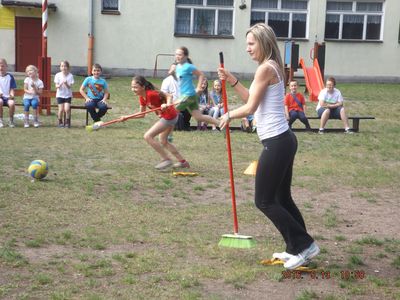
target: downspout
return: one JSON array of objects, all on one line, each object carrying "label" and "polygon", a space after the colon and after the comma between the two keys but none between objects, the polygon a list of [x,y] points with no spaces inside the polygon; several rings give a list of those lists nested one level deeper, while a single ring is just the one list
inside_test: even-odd
[{"label": "downspout", "polygon": [[93,50],[94,45],[93,26],[93,0],[89,0],[89,23],[88,42],[88,47],[87,66],[87,75],[91,75],[91,73],[93,62],[93,54],[94,48]]}]

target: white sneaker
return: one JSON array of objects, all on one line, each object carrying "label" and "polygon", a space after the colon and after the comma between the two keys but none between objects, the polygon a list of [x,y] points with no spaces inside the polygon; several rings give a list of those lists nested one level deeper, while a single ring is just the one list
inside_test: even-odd
[{"label": "white sneaker", "polygon": [[0,128],[3,128],[4,127],[3,120],[0,120]]},{"label": "white sneaker", "polygon": [[286,262],[295,255],[290,254],[286,252],[282,252],[280,253],[273,253],[272,256],[274,258],[279,259],[285,262]]},{"label": "white sneaker", "polygon": [[308,248],[304,250],[300,253],[291,257],[288,261],[284,263],[284,268],[289,269],[295,269],[303,265],[311,259],[319,254],[320,250],[318,246],[317,246],[315,242],[313,242]]},{"label": "white sneaker", "polygon": [[24,128],[29,128],[30,127],[29,123],[24,123]]},{"label": "white sneaker", "polygon": [[353,134],[353,131],[350,129],[346,129],[345,132],[345,134]]},{"label": "white sneaker", "polygon": [[15,125],[13,121],[9,121],[8,125],[10,128],[14,128],[15,126]]},{"label": "white sneaker", "polygon": [[40,126],[39,122],[35,121],[37,122],[34,122],[34,127],[37,128]]},{"label": "white sneaker", "polygon": [[155,168],[159,170],[163,170],[167,168],[172,165],[172,161],[168,159],[169,160],[164,160],[160,162],[160,163],[155,166]]},{"label": "white sneaker", "polygon": [[173,163],[173,168],[190,168],[190,166],[188,162],[186,161],[183,163],[179,161],[177,162],[174,164]]}]

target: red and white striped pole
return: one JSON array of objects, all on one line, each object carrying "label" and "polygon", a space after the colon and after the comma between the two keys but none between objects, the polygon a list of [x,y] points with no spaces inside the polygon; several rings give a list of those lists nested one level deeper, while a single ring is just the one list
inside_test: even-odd
[{"label": "red and white striped pole", "polygon": [[48,13],[48,1],[46,0],[42,0],[42,57],[47,57],[47,31]]}]

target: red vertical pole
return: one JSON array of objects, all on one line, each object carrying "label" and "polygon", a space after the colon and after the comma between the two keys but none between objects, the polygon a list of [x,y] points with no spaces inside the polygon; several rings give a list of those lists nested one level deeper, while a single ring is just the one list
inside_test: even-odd
[{"label": "red vertical pole", "polygon": [[[38,57],[38,61],[39,75],[44,84],[44,89],[51,90],[51,58],[47,56],[47,32],[48,10],[48,4],[47,0],[42,0],[42,56]],[[42,113],[42,108],[46,108],[46,114],[49,115],[51,114],[51,110],[50,103],[51,98],[47,97],[41,97],[41,100],[39,108],[39,112]]]},{"label": "red vertical pole", "polygon": [[[230,177],[231,193],[232,207],[232,211],[234,230],[234,234],[238,234],[238,223],[236,206],[235,191],[233,172],[232,154],[231,149],[230,133],[229,124],[227,124],[226,127],[226,139],[228,156],[228,160]],[[224,107],[224,112],[227,113],[228,111],[228,107],[226,87],[226,80],[222,80],[222,96]],[[224,63],[223,52],[219,52],[220,60],[220,67],[224,69]]]}]

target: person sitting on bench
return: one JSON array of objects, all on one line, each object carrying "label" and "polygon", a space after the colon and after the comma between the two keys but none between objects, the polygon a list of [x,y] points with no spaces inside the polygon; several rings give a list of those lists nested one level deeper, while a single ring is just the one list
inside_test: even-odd
[{"label": "person sitting on bench", "polygon": [[343,104],[343,98],[341,92],[335,88],[336,82],[335,78],[331,77],[326,80],[326,87],[319,94],[318,99],[319,101],[316,109],[320,122],[319,134],[324,134],[324,129],[327,122],[329,118],[334,119],[341,119],[344,125],[345,133],[351,134],[353,133],[350,129],[348,121]]}]

